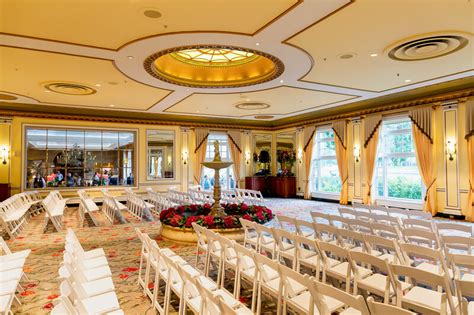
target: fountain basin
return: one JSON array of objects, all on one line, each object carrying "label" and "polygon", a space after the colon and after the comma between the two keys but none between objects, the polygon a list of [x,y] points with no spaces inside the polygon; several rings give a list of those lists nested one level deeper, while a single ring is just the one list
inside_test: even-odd
[{"label": "fountain basin", "polygon": [[[174,227],[167,225],[163,225],[161,236],[165,239],[176,243],[188,245],[197,244],[197,236],[193,228],[184,228]],[[230,228],[228,229],[210,229],[215,232],[220,234],[230,239],[237,241],[243,241],[244,237],[244,228]]]}]

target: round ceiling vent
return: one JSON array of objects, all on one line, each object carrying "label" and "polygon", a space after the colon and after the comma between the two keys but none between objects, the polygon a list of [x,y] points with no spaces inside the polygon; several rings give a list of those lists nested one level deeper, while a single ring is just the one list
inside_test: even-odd
[{"label": "round ceiling vent", "polygon": [[464,37],[456,35],[439,35],[437,36],[433,36],[420,38],[400,44],[391,49],[388,54],[391,59],[402,61],[411,61],[424,60],[444,56],[455,52],[463,48],[468,44],[468,40]]},{"label": "round ceiling vent", "polygon": [[347,59],[345,60],[350,59],[351,59],[355,57],[358,54],[352,53],[346,53],[344,54],[338,55],[339,60],[340,59],[344,59],[342,60]]},{"label": "round ceiling vent", "polygon": [[270,115],[258,115],[253,117],[256,119],[262,119],[260,120],[271,119],[275,117],[271,115]]},{"label": "round ceiling vent", "polygon": [[143,10],[143,13],[146,17],[154,19],[160,18],[162,15],[158,10],[151,8]]},{"label": "round ceiling vent", "polygon": [[236,108],[244,110],[259,110],[266,109],[272,106],[269,106],[271,105],[265,103],[259,102],[243,102],[235,105]]},{"label": "round ceiling vent", "polygon": [[16,96],[0,93],[0,100],[7,100],[9,101],[19,99]]},{"label": "round ceiling vent", "polygon": [[90,95],[96,93],[96,90],[88,86],[76,83],[60,82],[52,82],[54,83],[49,83],[44,85],[45,88],[50,91],[62,94],[73,95]]}]

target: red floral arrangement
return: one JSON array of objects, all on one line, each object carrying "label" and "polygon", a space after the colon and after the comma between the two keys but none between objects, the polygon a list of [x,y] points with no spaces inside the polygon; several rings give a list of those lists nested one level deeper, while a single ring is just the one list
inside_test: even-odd
[{"label": "red floral arrangement", "polygon": [[192,223],[194,222],[207,228],[215,228],[219,229],[232,228],[240,228],[241,226],[239,219],[241,217],[247,220],[263,224],[273,219],[273,215],[271,210],[264,206],[242,204],[223,204],[224,211],[227,215],[223,217],[209,215],[212,206],[208,204],[200,205],[195,204],[166,209],[161,211],[160,215],[160,219],[163,224],[181,228],[192,228]]}]

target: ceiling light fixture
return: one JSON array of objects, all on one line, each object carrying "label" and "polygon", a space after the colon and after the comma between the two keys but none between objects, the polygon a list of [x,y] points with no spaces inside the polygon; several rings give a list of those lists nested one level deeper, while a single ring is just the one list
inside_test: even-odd
[{"label": "ceiling light fixture", "polygon": [[412,81],[410,79],[406,79],[405,82],[408,83]]},{"label": "ceiling light fixture", "polygon": [[113,104],[108,105],[111,107],[115,107],[115,105]]},{"label": "ceiling light fixture", "polygon": [[134,59],[134,57],[132,56],[127,56],[127,58],[131,60],[132,59]]},{"label": "ceiling light fixture", "polygon": [[373,53],[369,55],[372,57],[376,57],[379,55],[377,53]]},{"label": "ceiling light fixture", "polygon": [[259,46],[261,44],[258,42],[257,41],[256,46]]},{"label": "ceiling light fixture", "polygon": [[100,84],[95,84],[96,87],[100,87],[102,85]]},{"label": "ceiling light fixture", "polygon": [[284,80],[280,80],[280,83],[284,83]]},{"label": "ceiling light fixture", "polygon": [[46,93],[50,93],[52,91],[48,90],[43,91]]}]

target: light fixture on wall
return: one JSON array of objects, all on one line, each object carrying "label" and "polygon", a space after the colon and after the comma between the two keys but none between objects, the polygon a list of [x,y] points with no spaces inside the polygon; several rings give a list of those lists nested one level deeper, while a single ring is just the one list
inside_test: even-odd
[{"label": "light fixture on wall", "polygon": [[453,161],[455,156],[457,152],[456,151],[456,144],[454,140],[447,140],[446,147],[446,151],[449,161]]},{"label": "light fixture on wall", "polygon": [[300,148],[299,148],[297,153],[297,157],[299,164],[302,164],[303,154],[303,150]]},{"label": "light fixture on wall", "polygon": [[182,160],[184,165],[186,165],[188,161],[188,150],[187,152],[186,150],[182,152]]},{"label": "light fixture on wall", "polygon": [[248,149],[245,153],[245,162],[248,166],[250,164],[251,156],[250,150],[249,152]]},{"label": "light fixture on wall", "polygon": [[9,153],[7,148],[5,147],[3,147],[2,150],[2,164],[5,164],[3,165],[7,164],[8,154]]},{"label": "light fixture on wall", "polygon": [[167,159],[168,161],[168,166],[171,166],[172,161],[172,157],[169,155]]},{"label": "light fixture on wall", "polygon": [[355,161],[357,164],[360,160],[360,154],[361,154],[359,145],[355,145],[357,146],[354,146],[354,150],[353,152]]}]

